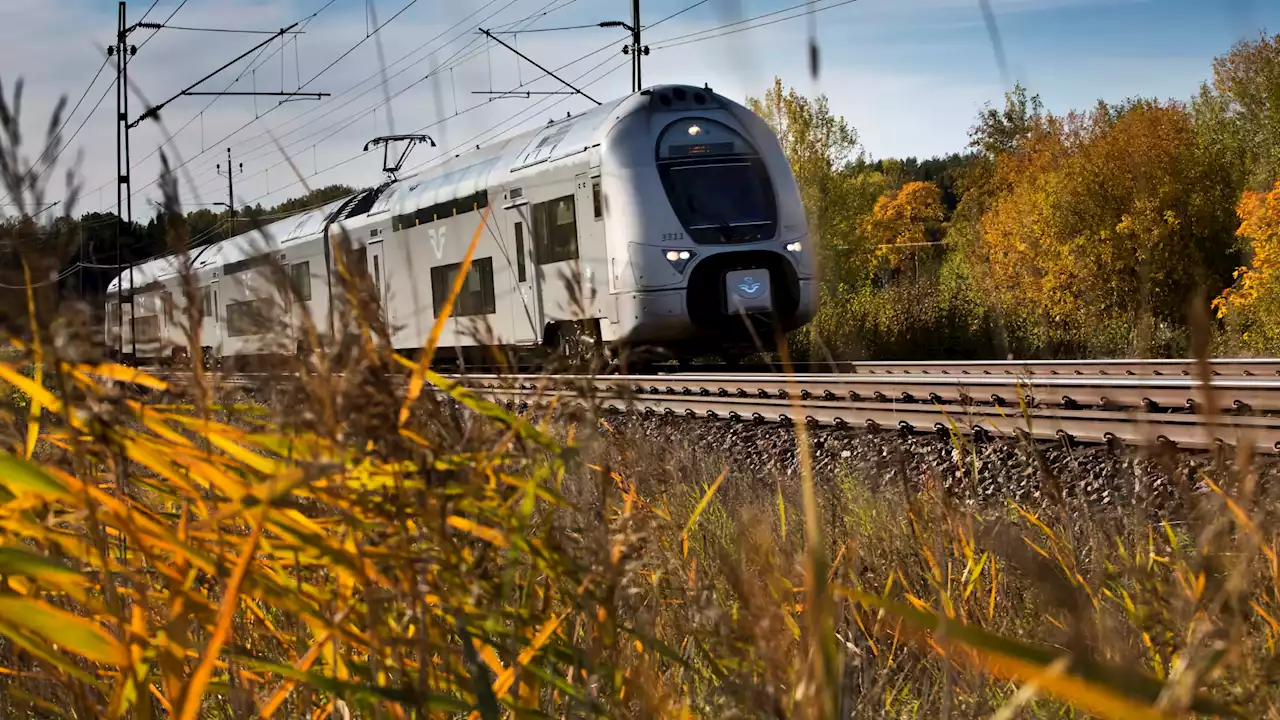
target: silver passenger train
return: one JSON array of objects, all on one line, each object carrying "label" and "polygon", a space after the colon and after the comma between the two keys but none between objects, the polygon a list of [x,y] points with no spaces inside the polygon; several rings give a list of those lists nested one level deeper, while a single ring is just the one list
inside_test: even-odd
[{"label": "silver passenger train", "polygon": [[[488,342],[513,347],[557,346],[584,334],[612,349],[654,347],[678,358],[709,354],[725,357],[753,352],[783,332],[805,325],[817,312],[814,253],[797,184],[777,138],[760,116],[707,88],[668,84],[646,89],[522,134],[465,152],[420,172],[192,252],[205,356],[215,358],[293,353],[301,346],[297,312],[309,312],[318,330],[332,332],[332,294],[340,291],[332,241],[343,236],[377,291],[395,349],[419,349],[431,331],[475,233],[481,233],[471,264],[441,338],[440,349],[475,346],[477,320],[487,325]],[[109,283],[106,330],[108,348],[122,348],[127,360],[152,363],[185,353],[183,286],[176,257],[168,255],[137,265]],[[292,308],[284,317],[265,325],[257,320],[271,306]],[[279,267],[292,279],[291,299],[278,297]]]}]

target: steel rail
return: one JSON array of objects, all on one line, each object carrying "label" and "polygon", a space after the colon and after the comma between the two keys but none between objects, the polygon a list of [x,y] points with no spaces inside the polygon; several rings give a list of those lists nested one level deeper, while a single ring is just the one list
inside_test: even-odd
[{"label": "steel rail", "polygon": [[[1171,377],[1039,377],[1025,383],[1018,378],[991,376],[946,377],[928,376],[907,377],[819,375],[783,377],[775,375],[631,376],[532,376],[464,375],[449,378],[480,396],[510,405],[541,406],[555,400],[558,405],[592,405],[607,410],[671,416],[722,418],[730,420],[896,429],[906,432],[956,432],[983,438],[1023,436],[1091,442],[1118,442],[1139,445],[1161,442],[1184,448],[1207,448],[1222,445],[1247,445],[1259,452],[1280,452],[1280,416],[1259,417],[1211,412],[1226,407],[1262,411],[1280,408],[1280,380],[1237,377],[1211,379],[1208,393],[1200,379]],[[1029,389],[1032,400],[1041,390],[1096,402],[1098,409],[1036,407],[1025,399]],[[272,382],[288,377],[265,374],[213,377],[236,386]],[[977,389],[1001,401],[975,405]],[[1187,408],[1181,412],[1152,412],[1162,404]],[[1117,410],[1115,398],[1144,410]],[[1203,398],[1215,398],[1209,413]],[[1185,398],[1197,401],[1188,408]]]},{"label": "steel rail", "polygon": [[[798,363],[793,368],[795,376],[864,375],[884,376],[889,375],[962,377],[982,376],[1038,377],[1047,376],[1167,377],[1198,377],[1201,373],[1197,361],[1185,359],[1117,359],[1113,360],[1018,360],[996,361],[884,361],[866,362]],[[1280,358],[1218,358],[1207,361],[1212,376],[1239,377],[1280,377]],[[709,375],[786,375],[780,366],[752,364],[746,368],[734,369],[718,364],[660,365],[654,367],[670,367],[673,371],[655,373],[664,376]],[[247,378],[264,373],[239,373]]]},{"label": "steel rail", "polygon": [[[807,399],[972,405],[1019,406],[1058,406],[1064,409],[1103,409],[1140,408],[1149,412],[1194,412],[1202,410],[1241,414],[1280,412],[1280,379],[1215,375],[1206,383],[1196,377],[1037,376],[1023,377],[992,375],[923,375],[917,376],[824,374],[782,375],[773,374],[585,375],[510,375],[476,374],[446,376],[471,387],[547,387],[656,395],[730,396],[785,399],[792,395]],[[279,377],[264,373],[223,376],[220,381],[228,385],[247,385]]]},{"label": "steel rail", "polygon": [[[843,373],[882,374],[973,375],[1170,375],[1193,376],[1199,373],[1198,361],[1190,359],[1101,359],[1097,360],[1017,360],[995,361],[906,361],[838,362],[827,365],[811,363],[810,368],[822,365]],[[1280,358],[1216,358],[1209,361],[1211,372],[1218,375],[1280,376]]]},{"label": "steel rail", "polygon": [[1280,451],[1280,418],[1030,408],[1012,412],[1000,407],[808,400],[799,399],[641,395],[624,396],[612,391],[588,397],[573,392],[507,388],[471,388],[472,393],[512,407],[547,408],[553,399],[558,407],[593,405],[608,412],[629,412],[652,416],[703,418],[790,425],[801,421],[809,426],[862,427],[872,430],[892,429],[907,433],[929,432],[968,435],[979,439],[1022,437],[1091,443],[1160,444],[1192,450],[1224,446],[1248,446],[1257,452],[1272,453]]},{"label": "steel rail", "polygon": [[563,388],[582,387],[588,382],[597,389],[645,394],[780,397],[798,395],[801,399],[898,401],[1009,406],[1051,404],[1074,410],[1086,406],[1105,408],[1142,408],[1146,410],[1212,408],[1217,411],[1240,412],[1280,412],[1280,379],[1212,376],[1208,383],[1193,377],[1035,376],[1027,379],[1009,376],[926,376],[819,374],[792,375],[682,374],[659,376],[596,376],[475,375],[450,376],[470,386],[546,385]]}]

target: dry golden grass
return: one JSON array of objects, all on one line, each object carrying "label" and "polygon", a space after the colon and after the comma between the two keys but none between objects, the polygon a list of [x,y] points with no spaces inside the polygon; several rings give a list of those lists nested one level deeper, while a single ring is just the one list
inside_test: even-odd
[{"label": "dry golden grass", "polygon": [[[365,278],[342,267],[340,312],[351,332],[330,343],[313,327],[303,333],[309,351],[261,403],[234,402],[197,370],[184,386],[86,357],[81,343],[50,339],[51,317],[30,294],[29,324],[0,365],[0,377],[13,392],[0,442],[0,717],[369,717],[974,717],[991,715],[1160,717],[1240,707],[1249,715],[1276,713],[1278,696],[1271,684],[1280,613],[1276,515],[1255,502],[1256,482],[1248,457],[1221,471],[1191,516],[1159,526],[1073,507],[958,509],[937,492],[882,494],[853,478],[817,484],[801,437],[800,483],[762,484],[695,456],[608,435],[594,420],[534,423],[466,393],[428,369],[435,332],[418,360],[391,353]],[[407,392],[390,380],[393,373],[408,375]],[[185,247],[183,228],[173,227],[174,246]]]}]

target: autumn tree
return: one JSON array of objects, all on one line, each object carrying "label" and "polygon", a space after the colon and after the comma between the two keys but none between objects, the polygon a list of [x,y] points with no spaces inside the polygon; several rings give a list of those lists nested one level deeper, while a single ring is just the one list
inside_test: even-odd
[{"label": "autumn tree", "polygon": [[845,169],[861,156],[856,130],[842,118],[832,113],[826,96],[807,98],[792,88],[784,88],[781,78],[777,78],[762,98],[747,98],[747,106],[766,121],[777,136],[798,183],[813,234],[822,241],[848,238],[848,231],[857,227],[858,208],[851,208],[845,200],[851,189]]},{"label": "autumn tree", "polygon": [[1148,351],[1150,333],[1161,327],[1183,326],[1189,298],[1201,287],[1222,288],[1234,264],[1232,200],[1228,171],[1220,160],[1202,151],[1187,107],[1176,102],[1132,101],[1119,108],[1101,104],[1090,113],[1042,118],[1016,150],[999,154],[992,182],[998,190],[978,222],[975,260],[985,266],[988,290],[1003,312],[1032,324],[1045,342],[1086,352]]},{"label": "autumn tree", "polygon": [[1253,351],[1272,354],[1280,352],[1280,182],[1268,193],[1246,192],[1236,210],[1242,222],[1238,232],[1240,236],[1251,241],[1252,258],[1248,266],[1239,268],[1236,273],[1236,282],[1213,302],[1219,317],[1225,319],[1238,331],[1245,346]]},{"label": "autumn tree", "polygon": [[891,267],[897,268],[905,258],[912,254],[912,247],[926,244],[940,237],[941,224],[945,217],[940,189],[931,182],[914,181],[904,184],[901,188],[883,195],[877,200],[874,207],[863,223],[864,230],[869,238],[876,244],[877,255],[885,259]]},{"label": "autumn tree", "polygon": [[1003,109],[997,109],[989,103],[981,111],[977,122],[970,131],[970,147],[988,157],[992,158],[1017,150],[1022,144],[1041,124],[1045,115],[1043,104],[1038,95],[1028,95],[1027,89],[1018,83],[1005,97],[1005,103]]},{"label": "autumn tree", "polygon": [[1266,191],[1280,176],[1280,35],[1271,36],[1261,35],[1256,41],[1240,41],[1226,54],[1214,59],[1212,84],[1203,86],[1193,105],[1203,142],[1209,145],[1225,159],[1239,164],[1244,181],[1256,189]]},{"label": "autumn tree", "polygon": [[[797,181],[818,256],[821,294],[820,308],[831,307],[869,277],[874,250],[861,231],[861,219],[870,212],[877,198],[889,188],[882,174],[863,171],[865,165],[856,132],[844,119],[833,114],[824,95],[808,99],[776,78],[762,98],[747,98],[746,105],[766,121],[777,136]],[[820,335],[828,329],[827,316],[821,314],[813,326]]]}]

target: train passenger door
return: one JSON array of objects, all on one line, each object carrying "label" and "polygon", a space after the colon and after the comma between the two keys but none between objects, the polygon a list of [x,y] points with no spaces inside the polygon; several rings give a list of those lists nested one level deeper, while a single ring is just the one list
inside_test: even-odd
[{"label": "train passenger door", "polygon": [[122,301],[122,311],[120,329],[122,354],[126,357],[135,357],[135,342],[134,333],[135,313],[134,308],[138,296],[131,294]]},{"label": "train passenger door", "polygon": [[169,289],[164,289],[159,293],[160,303],[160,311],[157,354],[167,355],[171,357],[176,349],[185,346],[185,339],[176,316],[177,312],[172,293]]},{"label": "train passenger door", "polygon": [[575,202],[577,217],[579,256],[579,280],[583,295],[582,303],[587,318],[602,318],[605,314],[603,310],[606,299],[610,298],[607,253],[605,248],[602,203],[600,192],[599,177],[592,178],[586,172],[575,177]]},{"label": "train passenger door", "polygon": [[210,355],[214,355],[221,350],[218,298],[217,293],[218,281],[214,278],[209,285],[202,288],[200,302],[201,302],[200,313],[201,321],[199,341],[202,347],[209,348]]},{"label": "train passenger door", "polygon": [[[565,194],[532,204],[530,215],[533,227],[533,255],[536,265],[536,283],[539,289],[544,323],[560,321],[576,321],[592,315],[589,298],[594,273],[587,272],[581,248],[580,233],[588,230],[587,221],[591,212],[589,188],[584,175],[575,180],[575,187],[567,188]],[[585,196],[587,204],[586,209],[582,208]]]},{"label": "train passenger door", "polygon": [[389,322],[387,299],[385,254],[382,240],[370,241],[367,247],[368,269],[381,315],[384,322]]},{"label": "train passenger door", "polygon": [[529,201],[523,199],[521,190],[517,188],[509,192],[512,202],[503,207],[506,226],[512,240],[513,269],[512,273],[514,289],[511,311],[513,315],[513,340],[519,344],[532,344],[541,342],[543,321],[541,289],[535,280],[537,264],[535,258]]}]

